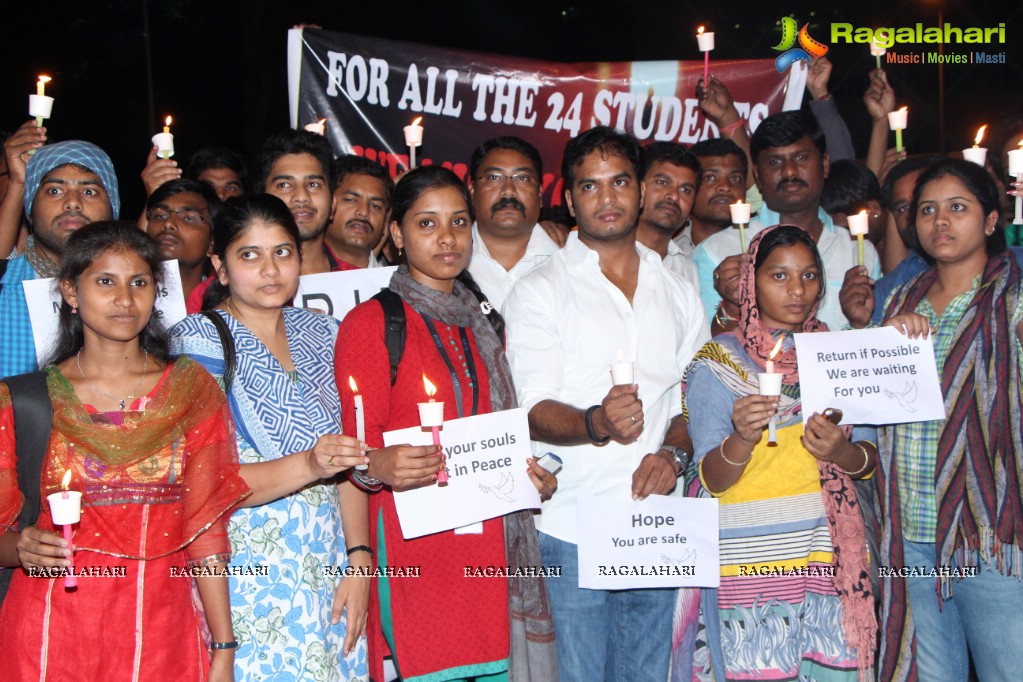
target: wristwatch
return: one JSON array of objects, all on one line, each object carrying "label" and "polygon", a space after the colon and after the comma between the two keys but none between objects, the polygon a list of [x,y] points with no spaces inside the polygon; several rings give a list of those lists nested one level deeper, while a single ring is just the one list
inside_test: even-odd
[{"label": "wristwatch", "polygon": [[677,479],[683,475],[692,457],[690,453],[686,452],[683,448],[667,445],[662,445],[658,451],[665,451],[671,455],[678,467],[676,474]]}]

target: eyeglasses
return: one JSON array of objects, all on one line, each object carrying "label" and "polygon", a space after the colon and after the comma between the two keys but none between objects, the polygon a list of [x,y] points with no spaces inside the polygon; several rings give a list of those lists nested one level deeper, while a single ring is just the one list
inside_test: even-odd
[{"label": "eyeglasses", "polygon": [[169,220],[172,213],[176,219],[187,225],[207,225],[208,221],[199,211],[189,208],[174,209],[158,208],[150,210],[147,214],[147,219],[151,222],[160,224],[165,223]]},{"label": "eyeglasses", "polygon": [[508,175],[497,173],[488,173],[478,177],[477,182],[484,186],[493,187],[502,186],[506,180],[511,179],[515,185],[525,187],[531,187],[537,185],[537,178],[533,175],[525,173],[521,173],[513,175]]}]

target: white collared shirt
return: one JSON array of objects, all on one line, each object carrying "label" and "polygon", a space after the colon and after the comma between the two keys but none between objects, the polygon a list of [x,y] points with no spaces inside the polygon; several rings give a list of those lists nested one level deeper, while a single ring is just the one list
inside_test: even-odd
[{"label": "white collared shirt", "polygon": [[534,226],[524,254],[511,270],[506,270],[502,264],[490,256],[489,251],[478,230],[478,226],[475,222],[472,229],[473,243],[471,260],[468,269],[474,279],[493,306],[500,311],[510,291],[521,278],[544,262],[560,248],[546,233],[540,225]]},{"label": "white collared shirt", "polygon": [[[841,310],[839,296],[846,272],[857,264],[857,243],[846,228],[834,225],[832,219],[823,209],[819,209],[818,216],[824,228],[816,244],[825,270],[824,277],[826,289],[824,298],[816,315],[834,331],[848,328],[848,321]],[[708,320],[713,316],[721,299],[713,285],[713,271],[724,258],[740,252],[740,236],[738,228],[728,228],[712,235],[701,242],[694,253],[694,259],[699,273],[700,293]],[[766,227],[778,224],[780,216],[765,206],[757,217],[746,228],[746,247],[754,236]],[[879,259],[871,242],[864,240],[864,264],[872,278],[877,279],[881,276]]]},{"label": "white collared shirt", "polygon": [[557,494],[544,504],[536,526],[544,532],[567,542],[577,542],[577,500],[580,494],[629,494],[632,476],[644,456],[660,448],[670,420],[681,412],[681,374],[694,354],[710,336],[695,289],[688,282],[666,270],[658,254],[637,243],[640,262],[636,289],[631,306],[622,292],[601,273],[598,253],[579,241],[578,233],[571,233],[567,245],[519,282],[505,303],[508,354],[520,404],[527,411],[548,398],[583,410],[601,402],[611,388],[610,366],[621,352],[623,359],[635,361],[635,379],[644,408],[645,430],[638,442],[627,444],[561,446],[533,441],[534,455],[552,451],[564,460]]},{"label": "white collared shirt", "polygon": [[691,255],[685,253],[683,249],[673,240],[669,240],[666,255],[662,261],[665,267],[670,271],[678,275],[691,284],[699,296],[700,286],[698,271],[694,260]]}]

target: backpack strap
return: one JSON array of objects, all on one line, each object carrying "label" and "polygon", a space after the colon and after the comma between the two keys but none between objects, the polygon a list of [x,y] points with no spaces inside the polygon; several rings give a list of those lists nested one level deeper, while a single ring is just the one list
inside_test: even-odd
[{"label": "backpack strap", "polygon": [[383,289],[371,298],[378,301],[383,309],[385,325],[384,339],[388,354],[390,369],[390,383],[393,387],[397,379],[398,368],[404,350],[406,339],[406,319],[403,302],[399,295],[389,289]]},{"label": "backpack strap", "polygon": [[[47,374],[44,370],[8,377],[3,381],[9,386],[15,426],[18,486],[25,502],[17,521],[18,532],[37,522],[40,512],[40,488],[42,463],[48,449],[51,432],[53,411],[47,385]],[[0,602],[5,595],[14,570],[0,571]]]},{"label": "backpack strap", "polygon": [[199,313],[207,318],[213,325],[217,332],[220,342],[223,347],[225,366],[223,377],[225,395],[229,390],[235,373],[236,359],[236,350],[234,341],[229,328],[224,320],[216,311],[210,310],[204,310]]}]

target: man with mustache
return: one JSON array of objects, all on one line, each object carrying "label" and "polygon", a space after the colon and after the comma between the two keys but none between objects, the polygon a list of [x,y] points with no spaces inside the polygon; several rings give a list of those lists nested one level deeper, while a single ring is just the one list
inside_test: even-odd
[{"label": "man with mustache", "polygon": [[191,298],[191,294],[205,279],[212,240],[212,228],[213,220],[221,205],[212,186],[206,183],[187,179],[175,179],[160,185],[148,199],[145,213],[147,233],[157,241],[165,260],[177,260],[188,314],[201,310],[201,297],[197,300]]},{"label": "man with mustache", "polygon": [[335,188],[334,193],[335,212],[325,234],[325,244],[337,260],[340,271],[387,265],[376,258],[374,249],[380,241],[389,217],[394,183],[383,166],[364,157],[348,154],[333,161],[332,170]]},{"label": "man with mustache", "polygon": [[32,234],[22,255],[10,261],[0,283],[0,318],[4,326],[4,340],[0,347],[0,378],[38,369],[35,346],[22,281],[53,277],[58,274],[59,263],[67,240],[74,231],[85,225],[97,221],[115,219],[119,216],[120,200],[117,180],[109,155],[92,143],[75,140],[41,147],[30,158],[27,151],[21,154],[25,161],[24,209]]},{"label": "man with mustache", "polygon": [[476,221],[473,227],[473,250],[468,270],[493,306],[499,309],[517,281],[549,258],[559,247],[537,223],[542,203],[542,159],[537,149],[519,137],[503,136],[484,141],[473,153],[470,164],[470,189]]},{"label": "man with mustache", "polygon": [[671,239],[683,228],[689,217],[700,181],[700,165],[695,156],[678,142],[653,142],[643,149],[642,179],[645,195],[644,207],[639,218],[636,236],[637,241],[660,255],[666,268],[688,281],[695,287],[699,286],[695,262]]},{"label": "man with mustache", "polygon": [[[820,199],[829,166],[824,134],[811,112],[787,111],[770,116],[760,123],[753,135],[750,148],[755,178],[765,203],[746,231],[747,240],[765,227],[777,224],[795,224],[806,230],[816,241],[825,269],[825,292],[817,316],[835,330],[848,328],[849,322],[841,310],[839,295],[846,272],[857,266],[857,245],[847,229],[836,225],[820,206]],[[693,253],[701,278],[701,295],[708,318],[720,317],[722,296],[734,304],[737,299],[739,268],[740,238],[738,230],[723,230],[702,242]],[[880,277],[879,259],[872,244],[866,241],[864,265],[872,278]],[[735,325],[730,319],[726,329]]]}]

